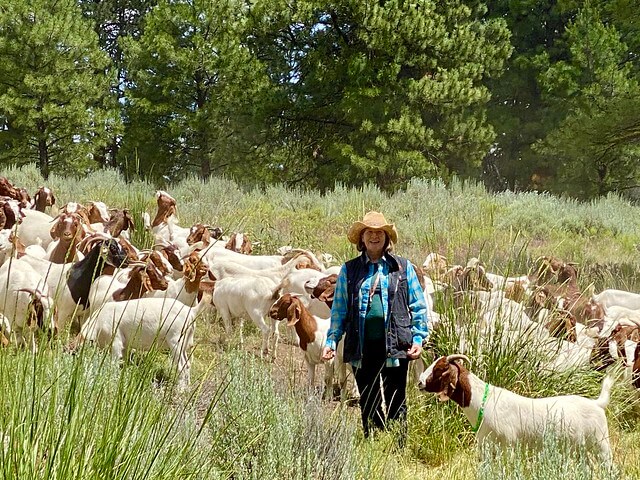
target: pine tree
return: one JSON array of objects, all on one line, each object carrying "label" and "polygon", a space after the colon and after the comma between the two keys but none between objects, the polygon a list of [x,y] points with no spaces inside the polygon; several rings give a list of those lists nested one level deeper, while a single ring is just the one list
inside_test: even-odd
[{"label": "pine tree", "polygon": [[131,77],[131,86],[127,93],[127,135],[123,147],[124,153],[131,159],[137,159],[142,170],[157,178],[174,178],[195,171],[204,179],[213,174],[247,172],[251,165],[247,161],[252,143],[249,139],[258,131],[253,128],[252,113],[256,92],[265,84],[261,66],[243,44],[246,7],[242,0],[179,0],[175,1],[162,1],[145,17],[143,34],[138,41],[128,38],[124,45],[128,61],[127,67]]},{"label": "pine tree", "polygon": [[[123,38],[131,37],[137,39],[141,33],[141,24],[145,14],[157,3],[151,0],[80,0],[80,4],[85,16],[93,22],[95,30],[98,35],[101,49],[107,53],[111,59],[113,71],[111,89],[116,108],[122,109],[125,99],[125,92],[129,84],[128,73],[121,44]],[[96,160],[103,165],[113,167],[119,166],[119,150],[122,140],[123,132],[118,131],[104,148],[101,154],[97,156]]]},{"label": "pine tree", "polygon": [[614,25],[605,25],[596,9],[587,4],[567,27],[564,38],[569,52],[568,58],[551,62],[548,55],[540,54],[541,70],[540,81],[548,97],[548,102],[560,105],[565,114],[561,121],[546,137],[537,143],[537,150],[548,162],[556,177],[549,187],[560,191],[567,190],[577,197],[590,198],[612,191],[621,191],[640,186],[640,79],[633,61],[629,61],[629,47],[621,41],[621,36]]},{"label": "pine tree", "polygon": [[485,106],[491,95],[484,81],[500,74],[511,51],[505,21],[487,18],[484,3],[453,0],[439,2],[424,0],[415,2],[344,0],[335,2],[263,0],[254,2],[251,12],[253,31],[249,41],[257,57],[265,63],[278,95],[271,98],[270,115],[274,140],[284,153],[278,171],[284,179],[302,178],[320,188],[332,187],[336,180],[353,185],[373,180],[388,191],[400,187],[414,176],[447,176],[453,173],[468,175],[475,173],[494,139],[494,132],[486,119]]},{"label": "pine tree", "polygon": [[74,0],[60,0],[54,3],[42,0],[7,0],[0,5],[0,112],[5,127],[0,132],[0,142],[4,147],[0,153],[0,161],[20,164],[36,161],[45,179],[51,171],[73,173],[94,167],[93,154],[102,147],[119,125],[119,114],[110,98],[108,69],[110,64],[108,56],[98,48],[97,36]]}]

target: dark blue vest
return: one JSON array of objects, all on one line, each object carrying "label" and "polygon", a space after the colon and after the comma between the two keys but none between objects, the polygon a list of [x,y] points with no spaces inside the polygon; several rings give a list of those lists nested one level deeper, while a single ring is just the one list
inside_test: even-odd
[{"label": "dark blue vest", "polygon": [[[411,317],[408,305],[408,289],[406,272],[407,266],[407,260],[386,252],[385,257],[389,264],[388,289],[388,299],[389,305],[386,323],[386,349],[388,358],[406,358],[406,351],[411,347],[413,338]],[[348,306],[345,322],[344,357],[345,363],[362,359],[362,349],[364,324],[359,320],[359,294],[362,283],[368,273],[367,256],[364,254],[346,262]]]}]

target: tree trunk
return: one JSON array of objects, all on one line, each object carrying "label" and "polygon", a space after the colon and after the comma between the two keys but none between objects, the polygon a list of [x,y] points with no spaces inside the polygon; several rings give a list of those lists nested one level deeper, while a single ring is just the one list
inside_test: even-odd
[{"label": "tree trunk", "polygon": [[[41,120],[37,122],[37,130],[39,135],[38,144],[38,161],[40,172],[44,179],[47,180],[49,176],[50,172],[49,165],[49,156],[48,149],[46,141],[46,127],[43,121]],[[40,113],[42,111],[42,107],[38,105],[37,109]]]},{"label": "tree trunk", "polygon": [[205,155],[201,155],[200,164],[200,175],[203,180],[204,180],[208,179],[211,175],[211,168],[210,161],[208,157],[208,155],[204,154]]},{"label": "tree trunk", "polygon": [[38,148],[39,166],[40,172],[44,179],[47,180],[50,174],[49,167],[49,163],[48,150],[45,139],[38,140]]}]

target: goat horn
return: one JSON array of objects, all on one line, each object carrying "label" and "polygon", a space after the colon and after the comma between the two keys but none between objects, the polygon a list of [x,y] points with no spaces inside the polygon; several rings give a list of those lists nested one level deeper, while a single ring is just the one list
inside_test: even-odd
[{"label": "goat horn", "polygon": [[460,359],[465,361],[470,364],[471,363],[469,359],[466,355],[460,354],[454,354],[446,356],[446,359],[448,363],[452,363],[454,361]]}]

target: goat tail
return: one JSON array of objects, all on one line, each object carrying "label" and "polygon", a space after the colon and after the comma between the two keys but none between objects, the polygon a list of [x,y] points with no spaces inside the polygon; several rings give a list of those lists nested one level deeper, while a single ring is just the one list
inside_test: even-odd
[{"label": "goat tail", "polygon": [[610,401],[610,391],[615,381],[614,377],[611,375],[607,375],[603,380],[601,392],[599,397],[595,401],[600,408],[605,409]]}]

